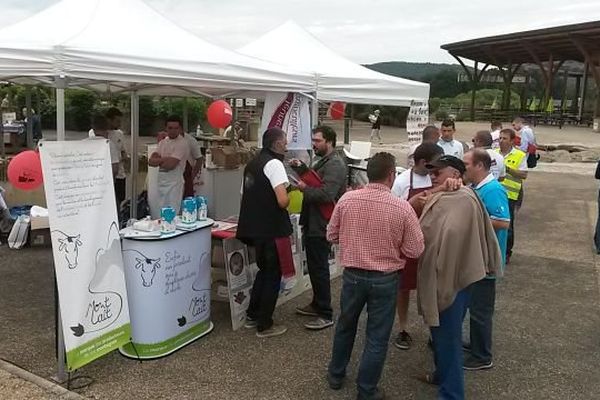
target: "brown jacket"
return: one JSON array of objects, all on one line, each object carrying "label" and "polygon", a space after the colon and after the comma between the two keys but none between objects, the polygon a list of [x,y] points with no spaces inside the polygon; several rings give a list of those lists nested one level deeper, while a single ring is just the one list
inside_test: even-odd
[{"label": "brown jacket", "polygon": [[420,258],[417,281],[417,291],[419,312],[428,326],[439,326],[439,314],[454,302],[457,292],[484,278],[488,274],[500,274],[502,258],[496,236],[488,215],[477,194],[471,188],[463,187],[457,191],[436,193],[427,203],[420,218],[420,223],[425,239],[425,250]]}]

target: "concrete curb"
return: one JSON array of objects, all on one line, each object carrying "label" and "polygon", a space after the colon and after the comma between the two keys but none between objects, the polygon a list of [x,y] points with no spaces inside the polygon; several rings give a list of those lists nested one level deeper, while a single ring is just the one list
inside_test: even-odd
[{"label": "concrete curb", "polygon": [[68,390],[57,384],[47,380],[23,369],[0,358],[0,369],[31,383],[39,387],[47,392],[58,396],[62,399],[73,400],[84,400],[84,397],[74,392]]}]

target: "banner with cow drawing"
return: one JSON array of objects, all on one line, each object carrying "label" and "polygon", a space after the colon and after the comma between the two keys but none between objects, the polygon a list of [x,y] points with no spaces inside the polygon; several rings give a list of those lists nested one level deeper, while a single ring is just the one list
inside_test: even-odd
[{"label": "banner with cow drawing", "polygon": [[129,313],[118,224],[109,145],[107,140],[98,139],[79,141],[40,142],[40,149],[49,219],[62,325],[66,351],[67,367],[70,371],[81,367],[129,342],[131,333]]}]

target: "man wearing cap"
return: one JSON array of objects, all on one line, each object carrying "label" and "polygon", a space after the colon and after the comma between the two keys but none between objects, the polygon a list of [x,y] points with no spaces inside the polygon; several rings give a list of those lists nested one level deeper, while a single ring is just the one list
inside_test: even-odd
[{"label": "man wearing cap", "polygon": [[504,158],[496,151],[492,149],[493,139],[492,134],[486,130],[481,130],[483,131],[478,131],[473,139],[473,144],[475,148],[480,148],[485,149],[489,156],[491,160],[490,172],[496,180],[503,180],[506,174],[504,162]]},{"label": "man wearing cap", "polygon": [[[464,399],[464,382],[462,340],[462,324],[470,298],[471,285],[483,279],[487,273],[494,273],[501,268],[501,256],[493,228],[481,200],[471,188],[463,187],[455,191],[444,191],[429,195],[420,218],[420,223],[427,245],[420,258],[417,281],[417,295],[420,313],[430,328],[433,341],[435,372],[422,378],[427,382],[439,385],[438,398],[447,400]],[[461,178],[466,169],[464,163],[456,157],[446,155],[428,164],[432,177],[433,186],[437,187],[444,184],[448,178]]]},{"label": "man wearing cap", "polygon": [[381,125],[380,110],[376,109],[373,114],[369,116],[370,122],[372,123],[372,127],[370,136],[370,140],[372,141],[376,135],[380,145],[381,144],[383,143],[380,133]]},{"label": "man wearing cap", "polygon": [[[490,169],[492,160],[487,152],[479,148],[475,148],[465,154],[464,161],[466,167],[465,182],[470,183],[482,201],[489,216],[494,229],[504,263],[506,251],[507,233],[510,223],[510,216],[506,191],[493,175]],[[485,278],[472,285],[471,302],[469,307],[470,321],[470,336],[469,355],[464,362],[464,370],[479,370],[493,368],[492,345],[492,327],[495,304],[496,276],[489,273]]]},{"label": "man wearing cap", "polygon": [[464,148],[463,144],[459,141],[454,139],[455,129],[455,124],[453,120],[444,120],[441,125],[441,137],[437,144],[444,150],[444,154],[453,156],[462,159],[464,152]]},{"label": "man wearing cap", "polygon": [[515,147],[516,132],[511,129],[502,129],[500,136],[500,144],[499,153],[503,156],[506,170],[506,175],[502,183],[507,192],[509,205],[510,219],[511,219],[508,234],[506,253],[506,265],[510,262],[515,235],[514,228],[517,207],[522,191],[523,182],[527,177],[527,157],[526,153]]},{"label": "man wearing cap", "polygon": [[[401,199],[408,200],[431,188],[432,184],[426,164],[431,162],[443,155],[443,150],[435,143],[428,142],[422,144],[417,147],[414,153],[415,164],[412,168],[405,171],[396,177],[392,189],[392,193]],[[410,300],[410,291],[416,289],[418,259],[407,259],[405,267],[402,272],[402,276],[398,293],[397,308],[397,317],[399,328],[399,333],[394,343],[396,347],[402,350],[407,350],[411,348],[412,338],[406,330],[408,323],[408,312]]]}]

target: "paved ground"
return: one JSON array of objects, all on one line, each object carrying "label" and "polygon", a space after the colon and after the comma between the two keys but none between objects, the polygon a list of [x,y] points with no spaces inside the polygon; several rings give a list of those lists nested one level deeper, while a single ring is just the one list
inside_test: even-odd
[{"label": "paved ground", "polygon": [[[524,206],[517,222],[517,244],[512,262],[499,286],[495,331],[495,369],[467,374],[467,399],[595,399],[599,397],[600,382],[597,378],[600,362],[598,272],[591,244],[591,234],[596,212],[596,183],[590,176],[533,171],[528,179]],[[307,301],[310,296],[304,295],[276,310],[276,317],[290,328],[284,337],[262,340],[246,330],[234,332],[229,327],[227,306],[222,303],[213,303],[215,330],[208,336],[167,358],[139,363],[113,353],[81,369],[79,373],[93,379],[92,385],[76,391],[86,397],[96,399],[349,399],[354,398],[355,363],[363,344],[364,320],[361,328],[347,386],[339,392],[330,391],[323,380],[331,345],[333,330],[318,333],[305,331],[301,325],[304,320],[293,313],[294,307]],[[52,258],[50,249],[9,250],[3,245],[0,249],[0,356],[44,378],[49,378],[55,372],[54,349],[54,312]],[[435,390],[418,382],[413,376],[431,369],[431,358],[426,346],[427,333],[411,307],[411,330],[416,347],[406,352],[390,347],[381,384],[391,399],[435,399]],[[29,395],[0,373],[0,398],[25,399]],[[337,309],[340,284],[339,279],[333,283],[335,304]]]}]

